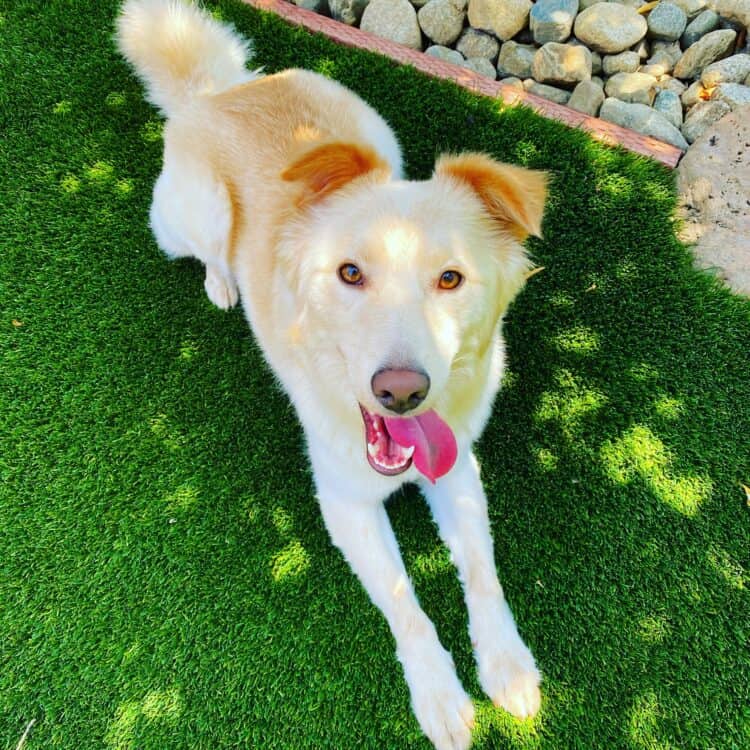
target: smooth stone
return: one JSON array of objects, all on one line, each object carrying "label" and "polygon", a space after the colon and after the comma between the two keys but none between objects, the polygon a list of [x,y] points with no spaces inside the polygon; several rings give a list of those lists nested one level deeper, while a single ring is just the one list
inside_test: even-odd
[{"label": "smooth stone", "polygon": [[358,25],[360,21],[365,8],[370,0],[327,0],[332,18],[348,25]]},{"label": "smooth stone", "polygon": [[704,86],[708,88],[723,83],[741,83],[750,73],[750,54],[744,54],[740,53],[723,59],[709,65],[703,69],[700,79]]},{"label": "smooth stone", "polygon": [[466,14],[467,0],[429,0],[418,12],[417,16],[420,27],[427,37],[437,44],[448,46],[457,40],[462,31]]},{"label": "smooth stone", "polygon": [[460,52],[442,45],[432,45],[425,50],[425,54],[432,56],[443,61],[462,66],[465,61]]},{"label": "smooth stone", "polygon": [[539,82],[566,86],[575,84],[581,81],[591,79],[592,69],[591,53],[586,47],[578,45],[571,45],[549,42],[542,46],[535,54],[532,64],[532,77]]},{"label": "smooth stone", "polygon": [[613,75],[620,72],[630,73],[636,71],[640,64],[640,57],[636,52],[629,50],[617,54],[602,57],[602,68],[605,75]]},{"label": "smooth stone", "polygon": [[657,87],[658,91],[670,91],[675,93],[679,98],[687,88],[686,84],[679,80],[668,75],[666,75],[657,81]]},{"label": "smooth stone", "polygon": [[513,89],[524,91],[523,81],[519,78],[513,76],[509,76],[509,77],[502,79],[502,84]]},{"label": "smooth stone", "polygon": [[605,85],[605,91],[608,97],[613,97],[623,102],[636,103],[651,105],[656,94],[656,79],[652,76],[638,72],[633,73],[618,73],[608,79]]},{"label": "smooth stone", "polygon": [[532,79],[528,79],[523,81],[524,89],[528,92],[560,104],[566,104],[570,98],[571,92],[548,85],[539,83]]},{"label": "smooth stone", "polygon": [[661,2],[649,13],[647,23],[649,36],[654,39],[669,41],[674,41],[680,38],[686,27],[687,23],[687,16],[684,10],[675,4],[668,2]]},{"label": "smooth stone", "polygon": [[689,143],[693,143],[706,129],[731,111],[730,105],[723,101],[712,101],[698,102],[691,110],[686,117],[681,130],[682,134]]},{"label": "smooth stone", "polygon": [[670,0],[685,12],[688,19],[691,19],[695,17],[706,8],[707,0]]},{"label": "smooth stone", "polygon": [[720,16],[712,10],[708,9],[698,14],[688,25],[680,40],[683,49],[686,49],[708,33],[714,30],[718,27],[720,20]]},{"label": "smooth stone", "polygon": [[535,43],[544,44],[548,42],[565,42],[571,34],[573,23],[578,12],[579,0],[538,0],[531,9],[529,17],[529,24]]},{"label": "smooth stone", "polygon": [[456,49],[468,59],[481,57],[490,60],[495,60],[499,54],[500,45],[495,37],[487,33],[471,28],[467,28],[461,35],[456,45]]},{"label": "smooth stone", "polygon": [[712,101],[719,101],[727,103],[733,111],[743,105],[750,104],[750,86],[744,85],[737,83],[723,83],[718,85],[712,95]]},{"label": "smooth stone", "polygon": [[716,30],[705,35],[686,50],[675,66],[673,73],[676,78],[689,79],[698,77],[704,68],[713,62],[722,57],[731,49],[736,37],[736,32],[732,30]]},{"label": "smooth stone", "polygon": [[746,28],[750,28],[750,0],[708,0],[708,7],[727,20],[735,22]]},{"label": "smooth stone", "polygon": [[475,28],[492,32],[503,41],[510,40],[527,25],[529,13],[532,6],[531,0],[469,0],[468,11],[469,24]]},{"label": "smooth stone", "polygon": [[605,98],[602,87],[593,81],[581,81],[575,88],[566,105],[570,108],[591,116],[596,116]]},{"label": "smooth stone", "polygon": [[646,20],[632,8],[620,4],[607,2],[594,5],[579,13],[575,21],[574,28],[576,37],[593,50],[607,54],[614,54],[623,51],[639,42],[646,34],[648,28]]},{"label": "smooth stone", "polygon": [[327,15],[329,12],[328,0],[293,0],[294,4],[302,8],[321,14]]},{"label": "smooth stone", "polygon": [[699,80],[692,83],[681,95],[681,100],[685,108],[689,108],[701,101],[703,101],[709,98],[708,92]]},{"label": "smooth stone", "polygon": [[497,76],[497,72],[493,64],[488,59],[480,57],[466,59],[462,64],[464,68],[473,70],[478,73],[494,80]]},{"label": "smooth stone", "polygon": [[531,68],[534,57],[536,53],[536,48],[530,45],[522,45],[512,41],[507,41],[501,46],[497,64],[498,72],[502,75],[516,76],[523,79],[531,77]]},{"label": "smooth stone", "polygon": [[364,11],[360,26],[362,30],[404,45],[413,49],[422,50],[422,38],[415,8],[408,0],[371,0]]},{"label": "smooth stone", "polygon": [[597,75],[602,73],[602,57],[599,53],[595,51],[591,51],[592,63],[592,74]]},{"label": "smooth stone", "polygon": [[673,126],[662,113],[658,112],[644,104],[623,102],[614,98],[606,98],[598,114],[600,118],[672,144],[681,149],[686,150],[689,145],[678,129]]},{"label": "smooth stone", "polygon": [[660,65],[664,68],[663,73],[668,73],[673,71],[675,65],[682,55],[682,51],[678,42],[671,43],[667,42],[655,42],[653,46],[653,53],[646,63],[650,65]]},{"label": "smooth stone", "polygon": [[679,95],[673,91],[663,90],[657,94],[653,104],[654,109],[664,115],[669,122],[677,128],[681,127],[683,120],[683,113],[682,104]]}]

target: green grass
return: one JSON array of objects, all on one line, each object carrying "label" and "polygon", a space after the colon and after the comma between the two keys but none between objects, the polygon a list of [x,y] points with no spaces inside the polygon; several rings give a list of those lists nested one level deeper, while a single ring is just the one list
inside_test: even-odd
[{"label": "green grass", "polygon": [[[239,310],[224,315],[206,300],[197,263],[165,261],[146,227],[150,192],[160,164],[160,120],[111,44],[115,2],[0,0],[0,588],[0,750],[14,749],[30,719],[37,720],[24,748],[173,750],[179,748],[427,748],[414,718],[388,629],[329,540],[317,511],[295,416],[264,365]],[[269,72],[294,65],[321,71],[354,88],[385,115],[402,140],[411,177],[428,176],[436,153],[479,148],[507,160],[553,172],[544,239],[530,246],[545,271],[532,279],[507,319],[510,375],[479,449],[489,497],[499,573],[522,630],[545,673],[543,711],[535,722],[519,723],[489,705],[477,685],[459,585],[422,502],[412,489],[390,501],[390,513],[419,595],[478,705],[477,748],[738,749],[750,747],[750,517],[740,482],[750,484],[750,305],[691,269],[688,253],[674,238],[672,175],[659,166],[610,149],[525,111],[507,109],[373,56],[343,49],[227,0],[217,10],[256,40],[257,59]]]}]

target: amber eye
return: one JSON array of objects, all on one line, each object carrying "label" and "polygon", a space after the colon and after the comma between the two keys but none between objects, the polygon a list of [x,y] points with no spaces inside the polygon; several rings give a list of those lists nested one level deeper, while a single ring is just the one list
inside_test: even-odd
[{"label": "amber eye", "polygon": [[438,287],[443,290],[454,290],[463,282],[463,276],[456,271],[449,270],[442,273],[438,282]]},{"label": "amber eye", "polygon": [[364,282],[364,277],[361,271],[356,265],[349,263],[345,263],[339,267],[338,272],[339,276],[344,283],[352,285],[360,285]]}]

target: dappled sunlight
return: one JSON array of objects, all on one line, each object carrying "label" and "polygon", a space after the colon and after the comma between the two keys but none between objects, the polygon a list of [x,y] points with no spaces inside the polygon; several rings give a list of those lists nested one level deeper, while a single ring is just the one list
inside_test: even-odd
[{"label": "dappled sunlight", "polygon": [[575,301],[571,295],[560,290],[556,290],[549,296],[548,300],[551,305],[559,309],[570,309],[574,307]]},{"label": "dappled sunlight", "polygon": [[657,398],[653,405],[654,410],[657,415],[665,419],[674,420],[680,417],[683,412],[683,403],[678,399],[665,396]]},{"label": "dappled sunlight", "polygon": [[140,721],[153,722],[162,722],[172,725],[177,723],[184,711],[184,702],[177,688],[170,688],[163,690],[153,690],[149,692],[141,699],[134,699],[122,702],[118,708],[115,717],[109,726],[104,738],[107,746],[113,750],[129,750],[134,747],[137,726]]},{"label": "dappled sunlight", "polygon": [[293,516],[285,509],[281,507],[277,507],[273,509],[271,517],[273,525],[279,533],[284,536],[288,536],[292,533],[294,525]]},{"label": "dappled sunlight", "polygon": [[114,180],[115,174],[114,166],[108,162],[99,160],[85,169],[84,172],[85,176],[92,182],[98,184],[105,184],[110,183]]},{"label": "dappled sunlight", "polygon": [[143,652],[143,648],[140,642],[136,640],[124,653],[121,662],[121,667],[126,667],[138,658]]},{"label": "dappled sunlight", "polygon": [[659,373],[657,369],[648,363],[644,362],[640,362],[635,364],[628,368],[627,373],[629,377],[638,382],[643,383],[653,382],[659,378]]},{"label": "dappled sunlight", "polygon": [[667,617],[662,614],[654,614],[643,617],[638,624],[638,634],[641,639],[649,643],[657,644],[663,641],[671,632],[671,625]]},{"label": "dappled sunlight", "polygon": [[670,743],[664,743],[656,739],[655,735],[661,718],[661,712],[656,694],[652,691],[648,691],[644,695],[637,697],[629,715],[629,729],[630,739],[634,746],[646,750],[675,750]]},{"label": "dappled sunlight", "polygon": [[192,509],[197,503],[199,496],[199,492],[195,487],[185,484],[168,494],[164,499],[165,507],[171,513],[186,512]]},{"label": "dappled sunlight", "polygon": [[526,750],[533,750],[542,746],[542,739],[540,732],[544,707],[542,713],[535,718],[522,720],[514,717],[504,709],[497,707],[487,698],[474,701],[475,709],[475,727],[472,733],[473,745],[491,748],[498,746],[492,741],[501,738],[505,741],[501,747],[522,747]]},{"label": "dappled sunlight", "polygon": [[413,563],[409,565],[423,580],[433,578],[443,573],[453,571],[453,567],[446,548],[442,544],[438,544],[429,552],[417,554],[414,558]]},{"label": "dappled sunlight", "polygon": [[140,139],[149,144],[160,142],[162,139],[164,122],[155,118],[147,121],[142,125],[139,131]]},{"label": "dappled sunlight", "polygon": [[534,164],[539,157],[539,149],[537,145],[532,142],[521,140],[516,143],[514,151],[518,163],[524,166],[529,166]]},{"label": "dappled sunlight", "polygon": [[696,514],[702,502],[710,495],[712,488],[710,480],[706,477],[694,475],[678,474],[672,470],[673,458],[661,440],[646,425],[636,425],[616,440],[605,443],[600,453],[607,477],[618,484],[625,486],[637,478],[641,479],[660,500],[683,515],[691,517]]},{"label": "dappled sunlight", "polygon": [[711,568],[721,576],[723,580],[733,588],[739,590],[744,590],[750,583],[750,576],[740,563],[729,555],[726,551],[716,548],[711,548],[706,555]]},{"label": "dappled sunlight", "polygon": [[273,555],[270,560],[271,574],[274,581],[278,583],[299,578],[306,573],[310,565],[310,560],[309,555],[301,543],[298,539],[293,539],[284,547]]},{"label": "dappled sunlight", "polygon": [[634,185],[632,181],[620,174],[614,173],[609,173],[598,178],[596,185],[596,190],[612,197],[623,198],[629,198],[633,196]]},{"label": "dappled sunlight", "polygon": [[127,102],[126,95],[122,92],[110,92],[105,99],[105,103],[107,107],[114,108],[120,108],[124,107]]},{"label": "dappled sunlight", "polygon": [[193,359],[198,353],[200,349],[198,343],[190,339],[183,339],[179,347],[179,352],[178,357],[180,360],[189,361]]},{"label": "dappled sunlight", "polygon": [[552,472],[557,469],[559,462],[559,457],[557,456],[548,449],[544,448],[540,448],[534,451],[534,454],[537,464],[542,471],[546,473]]},{"label": "dappled sunlight", "polygon": [[69,114],[72,110],[72,101],[64,99],[56,103],[53,108],[53,113],[56,115],[65,115]]},{"label": "dappled sunlight", "polygon": [[186,441],[186,438],[178,428],[171,423],[169,418],[165,413],[160,413],[149,420],[149,425],[152,433],[161,440],[164,446],[171,451],[176,451],[182,448]]},{"label": "dappled sunlight", "polygon": [[557,386],[557,390],[546,391],[541,394],[538,405],[534,413],[534,421],[539,422],[552,422],[558,425],[567,439],[572,441],[580,437],[584,420],[599,411],[607,402],[606,396],[600,392],[583,384],[582,380],[568,370],[557,370],[554,376]]},{"label": "dappled sunlight", "polygon": [[316,72],[328,78],[333,78],[336,76],[337,64],[331,58],[321,58],[317,60],[312,69]]},{"label": "dappled sunlight", "polygon": [[79,178],[74,175],[68,174],[63,177],[60,182],[60,187],[63,192],[71,195],[79,192],[81,188],[81,182]]},{"label": "dappled sunlight", "polygon": [[116,194],[120,197],[127,197],[131,195],[134,189],[134,181],[128,178],[124,178],[116,181],[113,187]]},{"label": "dappled sunlight", "polygon": [[601,336],[588,327],[582,326],[577,326],[558,333],[552,339],[553,344],[558,351],[587,355],[595,353],[600,349],[601,341]]}]

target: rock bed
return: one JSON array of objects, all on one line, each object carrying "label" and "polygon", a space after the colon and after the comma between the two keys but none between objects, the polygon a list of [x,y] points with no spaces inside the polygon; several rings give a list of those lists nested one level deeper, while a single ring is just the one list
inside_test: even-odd
[{"label": "rock bed", "polygon": [[583,112],[660,139],[684,149],[718,119],[750,101],[750,46],[747,29],[750,24],[750,0],[627,0],[612,2],[600,0],[369,0],[293,0],[297,5],[328,15],[341,22],[467,68]]}]

